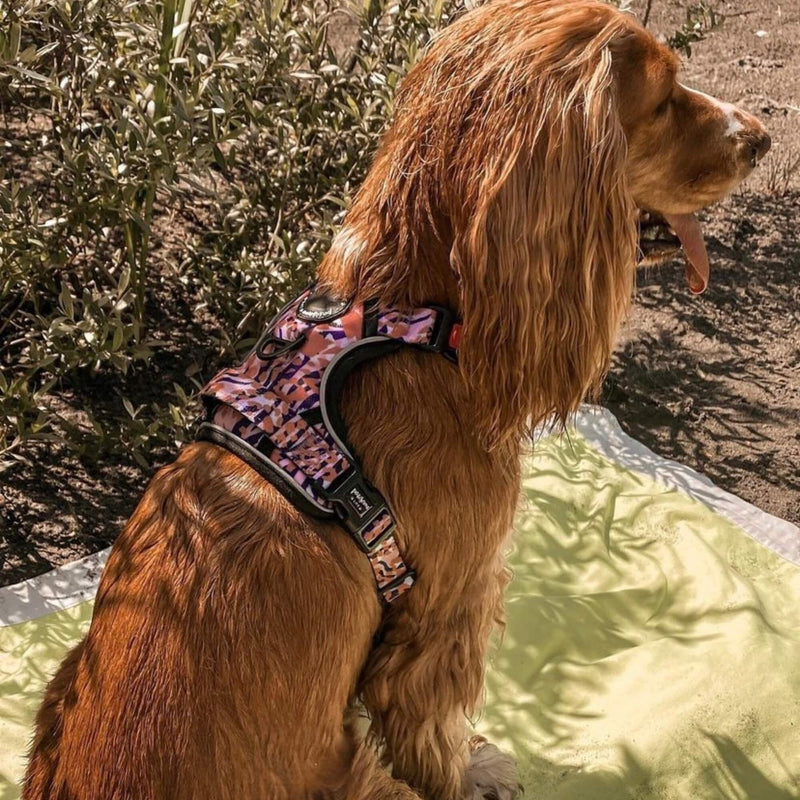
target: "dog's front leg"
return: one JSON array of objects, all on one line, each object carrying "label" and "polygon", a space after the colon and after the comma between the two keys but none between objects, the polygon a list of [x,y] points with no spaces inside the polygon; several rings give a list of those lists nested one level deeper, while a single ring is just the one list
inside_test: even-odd
[{"label": "dog's front leg", "polygon": [[362,696],[372,719],[371,733],[383,750],[384,761],[391,765],[392,773],[430,800],[454,800],[488,798],[511,800],[518,791],[512,759],[483,740],[467,738],[466,719],[478,704],[482,692],[484,655],[494,616],[493,603],[458,609],[442,619],[430,612],[412,621],[409,615],[401,614],[391,621],[384,640],[372,654],[362,686]]}]

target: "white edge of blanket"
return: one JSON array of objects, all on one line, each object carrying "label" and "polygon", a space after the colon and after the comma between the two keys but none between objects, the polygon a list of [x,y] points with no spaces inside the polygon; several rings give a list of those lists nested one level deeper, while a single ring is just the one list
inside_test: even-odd
[{"label": "white edge of blanket", "polygon": [[642,443],[626,434],[613,414],[605,408],[585,405],[575,417],[575,427],[584,439],[601,454],[629,470],[645,476],[664,486],[678,490],[709,507],[738,526],[761,544],[796,565],[800,565],[800,529],[790,522],[774,516],[713,484],[707,477],[684,465],[659,456]]}]

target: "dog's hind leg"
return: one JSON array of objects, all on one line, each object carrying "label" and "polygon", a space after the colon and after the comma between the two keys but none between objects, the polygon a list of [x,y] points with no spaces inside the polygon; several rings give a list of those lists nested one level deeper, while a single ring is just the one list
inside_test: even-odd
[{"label": "dog's hind leg", "polygon": [[68,800],[70,795],[62,788],[58,787],[56,778],[59,762],[59,754],[64,705],[68,702],[68,694],[73,683],[84,645],[83,641],[68,654],[47,687],[44,699],[36,718],[35,732],[30,754],[30,760],[22,791],[22,800],[40,800],[54,798],[61,800]]}]

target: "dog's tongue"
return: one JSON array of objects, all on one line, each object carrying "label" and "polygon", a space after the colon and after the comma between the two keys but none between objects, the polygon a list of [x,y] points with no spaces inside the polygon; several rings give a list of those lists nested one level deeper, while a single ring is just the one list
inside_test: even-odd
[{"label": "dog's tongue", "polygon": [[673,229],[680,240],[686,256],[686,276],[691,292],[698,295],[704,291],[708,284],[710,272],[708,256],[700,224],[694,214],[669,215],[665,214],[665,219]]}]

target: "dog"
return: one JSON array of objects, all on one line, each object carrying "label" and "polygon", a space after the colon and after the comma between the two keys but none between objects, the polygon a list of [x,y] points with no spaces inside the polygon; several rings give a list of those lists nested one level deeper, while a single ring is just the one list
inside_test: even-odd
[{"label": "dog", "polygon": [[[111,553],[101,581],[90,630],[54,675],[39,712],[22,796],[27,800],[175,800],[295,798],[511,798],[518,792],[510,759],[485,741],[467,738],[466,721],[481,702],[486,644],[503,621],[504,553],[520,488],[520,452],[531,430],[546,419],[563,422],[599,386],[633,291],[639,209],[663,220],[682,241],[690,290],[701,292],[709,281],[709,264],[695,212],[728,194],[769,150],[770,138],[755,117],[679,83],[679,59],[628,15],[597,0],[496,0],[463,15],[437,38],[401,84],[393,120],[340,231],[318,269],[318,285],[331,295],[408,309],[429,303],[452,310],[462,321],[457,364],[410,346],[354,370],[342,389],[341,410],[365,475],[393,507],[402,557],[415,568],[416,583],[388,607],[380,603],[368,560],[340,524],[303,514],[269,481],[231,452],[211,442],[194,442],[154,477]],[[370,716],[367,736],[359,734],[358,703]]]}]

